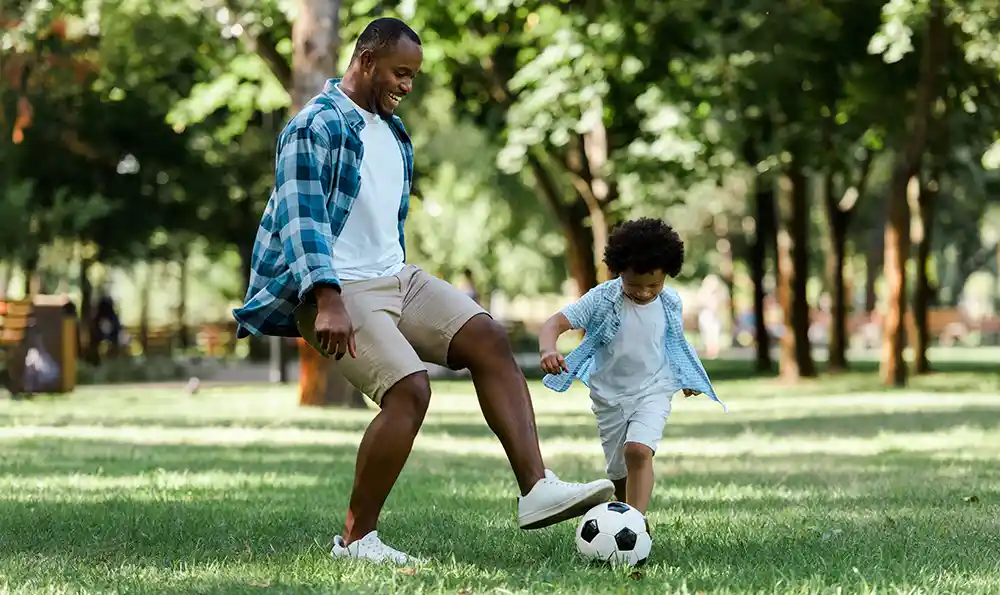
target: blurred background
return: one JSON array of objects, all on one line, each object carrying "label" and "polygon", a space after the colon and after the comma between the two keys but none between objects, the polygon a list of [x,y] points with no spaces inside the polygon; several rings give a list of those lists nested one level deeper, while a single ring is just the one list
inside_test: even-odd
[{"label": "blurred background", "polygon": [[673,284],[684,297],[686,333],[704,358],[743,361],[756,372],[796,380],[867,364],[890,387],[933,369],[935,359],[1000,361],[1000,147],[1000,9],[989,0],[743,0],[386,0],[4,0],[0,10],[0,325],[11,387],[22,393],[70,391],[78,384],[122,382],[299,382],[302,404],[362,404],[295,341],[235,340],[231,309],[242,303],[255,231],[273,183],[274,141],[288,117],[346,67],[356,35],[376,16],[398,16],[423,37],[425,71],[398,110],[415,141],[417,172],[407,233],[408,260],[468,291],[508,326],[515,351],[529,374],[537,373],[537,328],[554,311],[608,277],[600,261],[609,230],[625,218],[662,216],[683,235],[688,253],[684,272]]}]

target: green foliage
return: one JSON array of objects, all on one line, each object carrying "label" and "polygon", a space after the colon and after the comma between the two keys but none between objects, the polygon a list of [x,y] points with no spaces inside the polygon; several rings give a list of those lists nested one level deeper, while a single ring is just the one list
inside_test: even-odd
[{"label": "green foliage", "polygon": [[[557,291],[565,274],[567,222],[591,226],[579,186],[593,173],[614,187],[614,196],[602,206],[609,221],[645,214],[669,217],[691,246],[690,276],[718,267],[716,232],[726,228],[738,258],[745,243],[750,189],[757,178],[769,184],[794,155],[814,179],[829,172],[846,189],[869,150],[877,152],[867,195],[858,204],[850,245],[863,251],[878,226],[892,157],[905,138],[930,0],[804,0],[790,3],[689,0],[610,2],[535,0],[426,1],[344,2],[339,69],[346,67],[353,39],[374,15],[401,14],[424,38],[425,72],[401,109],[417,145],[417,185],[408,233],[413,260],[450,278],[469,267],[486,286],[517,293]],[[0,16],[21,19],[2,33],[2,47],[35,65],[28,89],[0,86],[0,185],[0,251],[10,259],[27,259],[38,247],[66,241],[100,248],[100,258],[125,264],[137,258],[173,259],[197,236],[215,256],[246,250],[273,182],[273,140],[286,119],[295,2],[228,0],[26,0],[4,4]],[[948,51],[935,118],[946,112],[950,139],[943,190],[948,196],[935,220],[937,249],[974,254],[986,248],[977,230],[997,183],[982,167],[1000,167],[1000,28],[995,2],[944,0],[948,13]],[[581,172],[574,161],[585,136],[604,128],[607,160],[597,172]],[[15,115],[21,98],[29,99],[34,115],[22,144],[11,143]],[[555,202],[540,188],[539,167],[555,184]],[[823,260],[818,241],[814,260]]]}]

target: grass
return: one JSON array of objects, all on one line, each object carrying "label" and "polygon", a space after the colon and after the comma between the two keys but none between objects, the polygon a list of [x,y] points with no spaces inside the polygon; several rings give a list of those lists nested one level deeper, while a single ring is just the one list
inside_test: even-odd
[{"label": "grass", "polygon": [[[433,405],[411,460],[389,501],[380,532],[393,546],[434,559],[430,566],[413,571],[336,561],[328,557],[331,537],[340,530],[353,471],[355,445],[372,412],[301,410],[290,388],[215,388],[191,396],[175,389],[87,388],[69,396],[0,404],[0,593],[551,593],[995,593],[1000,591],[1000,518],[996,511],[1000,476],[1000,374],[958,362],[940,366],[947,371],[917,381],[905,391],[884,391],[870,373],[821,378],[792,388],[770,379],[744,380],[747,363],[710,362],[729,415],[705,398],[677,399],[657,460],[658,482],[649,514],[654,536],[653,560],[638,573],[588,566],[575,557],[572,522],[529,533],[516,529],[514,482],[498,444],[484,424],[469,383],[438,381]],[[604,466],[589,403],[581,388],[560,396],[532,383],[546,462],[567,479],[599,478]]]}]

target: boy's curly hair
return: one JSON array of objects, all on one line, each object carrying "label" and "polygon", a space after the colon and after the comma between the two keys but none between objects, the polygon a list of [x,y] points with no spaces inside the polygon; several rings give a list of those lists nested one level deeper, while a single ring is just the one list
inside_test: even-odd
[{"label": "boy's curly hair", "polygon": [[684,261],[684,245],[676,231],[666,223],[659,219],[645,217],[624,222],[615,228],[611,234],[604,252],[604,259],[611,273],[617,275],[630,269],[637,274],[646,274],[658,269],[664,271],[669,277],[676,277],[681,271]]}]

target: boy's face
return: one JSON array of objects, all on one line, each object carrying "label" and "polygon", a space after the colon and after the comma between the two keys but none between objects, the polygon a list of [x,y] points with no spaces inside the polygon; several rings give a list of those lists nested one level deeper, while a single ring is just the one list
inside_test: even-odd
[{"label": "boy's face", "polygon": [[659,294],[663,289],[666,276],[665,272],[658,269],[648,273],[639,274],[629,269],[621,274],[623,289],[625,295],[634,302],[641,305],[649,303],[656,299]]}]

